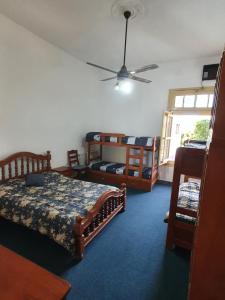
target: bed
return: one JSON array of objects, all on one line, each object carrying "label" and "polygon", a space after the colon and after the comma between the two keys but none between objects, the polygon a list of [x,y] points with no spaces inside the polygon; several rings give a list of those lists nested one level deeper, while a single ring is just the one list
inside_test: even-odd
[{"label": "bed", "polygon": [[[192,248],[194,236],[200,198],[199,199],[200,191],[200,186],[201,178],[203,173],[206,154],[206,151],[202,149],[185,147],[181,147],[177,149],[175,160],[170,207],[169,214],[168,212],[164,221],[168,223],[166,245],[168,249],[172,249],[176,246],[191,250]],[[188,180],[185,182],[182,180]]]},{"label": "bed", "polygon": [[[124,184],[120,189],[115,187],[76,180],[51,171],[50,162],[50,151],[45,155],[38,155],[28,152],[21,152],[13,155],[0,162],[0,172],[1,176],[0,193],[0,217],[4,218],[13,222],[20,224],[47,236],[70,252],[72,256],[81,259],[83,256],[85,246],[93,239],[116,214],[125,210],[126,196],[126,189]],[[43,182],[43,186],[26,186],[25,181],[25,175],[32,173],[42,173]]]},{"label": "bed", "polygon": [[[101,183],[117,185],[125,182],[127,187],[147,191],[151,191],[158,178],[159,147],[160,143],[160,137],[140,137],[130,136],[120,133],[90,132],[86,134],[87,163],[88,167],[86,173],[88,180]],[[115,162],[107,161],[107,158],[104,158],[111,146],[111,155],[114,151],[114,155],[116,158],[116,151],[123,148],[125,153],[124,161]]]}]

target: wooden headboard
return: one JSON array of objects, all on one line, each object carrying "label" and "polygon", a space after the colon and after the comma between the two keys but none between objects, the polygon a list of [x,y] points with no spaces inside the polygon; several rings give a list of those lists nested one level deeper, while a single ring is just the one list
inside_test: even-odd
[{"label": "wooden headboard", "polygon": [[51,169],[50,160],[51,160],[51,156],[50,151],[47,151],[45,155],[36,154],[29,152],[19,152],[11,155],[3,160],[0,161],[0,183],[2,183],[10,179],[21,178],[23,178],[26,174],[33,173],[39,173],[52,170]]}]

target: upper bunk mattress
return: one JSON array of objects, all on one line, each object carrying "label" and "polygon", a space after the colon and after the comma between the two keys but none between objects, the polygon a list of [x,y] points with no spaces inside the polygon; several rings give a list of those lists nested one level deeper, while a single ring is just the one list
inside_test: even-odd
[{"label": "upper bunk mattress", "polygon": [[126,136],[122,138],[122,142],[123,144],[139,146],[147,147],[151,147],[153,144],[153,138],[151,137],[140,137],[130,136]]},{"label": "upper bunk mattress", "polygon": [[185,141],[184,143],[184,147],[190,148],[205,149],[206,149],[207,145],[207,141],[195,140],[191,140],[189,141]]},{"label": "upper bunk mattress", "polygon": [[[89,165],[90,168],[94,170],[102,171],[113,174],[124,175],[126,171],[126,165],[122,163],[118,163],[103,161],[98,161],[96,162],[91,162]],[[149,179],[151,175],[151,168],[149,167],[143,167],[142,176],[145,179]],[[139,177],[139,171],[135,170],[129,170],[128,173],[129,176]]]},{"label": "upper bunk mattress", "polygon": [[100,136],[101,132],[90,132],[86,134],[86,141],[89,142],[94,141],[98,142],[101,141]]},{"label": "upper bunk mattress", "polygon": [[[141,137],[129,136],[123,136],[121,142],[125,145],[132,145],[146,147],[151,147],[153,144],[153,138],[151,137],[144,137],[146,136]],[[93,141],[98,142],[102,141],[101,135],[100,137],[101,132],[88,132],[86,136],[86,141],[89,142]],[[106,136],[104,139],[105,142],[116,143],[120,142],[119,141],[117,137],[113,136]]]},{"label": "upper bunk mattress", "polygon": [[115,187],[77,180],[66,177],[57,173],[43,173],[44,179],[44,185],[39,187],[32,186],[26,187],[24,179],[18,179],[10,180],[5,183],[0,185],[0,216],[16,223],[21,224],[42,234],[46,235],[65,248],[73,254],[75,250],[74,231],[74,225],[76,222],[76,216],[86,216],[88,211],[92,208],[103,193],[109,190],[119,190]]}]

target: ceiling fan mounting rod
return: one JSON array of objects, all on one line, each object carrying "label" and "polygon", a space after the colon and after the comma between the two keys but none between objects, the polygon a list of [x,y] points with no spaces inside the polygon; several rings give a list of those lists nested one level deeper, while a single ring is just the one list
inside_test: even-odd
[{"label": "ceiling fan mounting rod", "polygon": [[125,67],[126,56],[126,51],[127,41],[127,37],[128,21],[129,17],[130,19],[131,13],[130,11],[125,11],[124,14],[125,19],[126,17],[126,22],[125,37],[124,51],[124,55],[123,64]]},{"label": "ceiling fan mounting rod", "polygon": [[[117,85],[118,87],[118,82],[124,80],[130,79],[141,82],[145,83],[149,83],[152,81],[135,75],[134,74],[145,72],[149,70],[153,70],[159,67],[155,64],[148,65],[134,70],[132,71],[128,71],[126,65],[125,66],[126,60],[126,54],[127,42],[128,22],[130,17],[134,18],[135,14],[135,10],[136,8],[130,10],[120,6],[119,8],[120,14],[123,10],[123,14],[126,21],[125,34],[124,49],[123,64],[119,71],[118,72],[114,70],[89,62],[86,63],[94,67],[110,72],[114,74],[114,76],[109,78],[106,78],[100,81],[105,81],[117,79]],[[124,0],[127,4],[127,1],[139,1],[137,0]],[[122,0],[116,0],[116,4],[119,1],[124,1]]]}]

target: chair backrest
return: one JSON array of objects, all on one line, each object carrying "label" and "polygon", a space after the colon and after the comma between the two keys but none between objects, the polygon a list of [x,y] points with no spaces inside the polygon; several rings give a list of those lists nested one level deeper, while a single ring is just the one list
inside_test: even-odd
[{"label": "chair backrest", "polygon": [[76,150],[69,150],[68,152],[67,150],[68,163],[70,167],[73,167],[75,165],[79,165],[78,151]]}]

